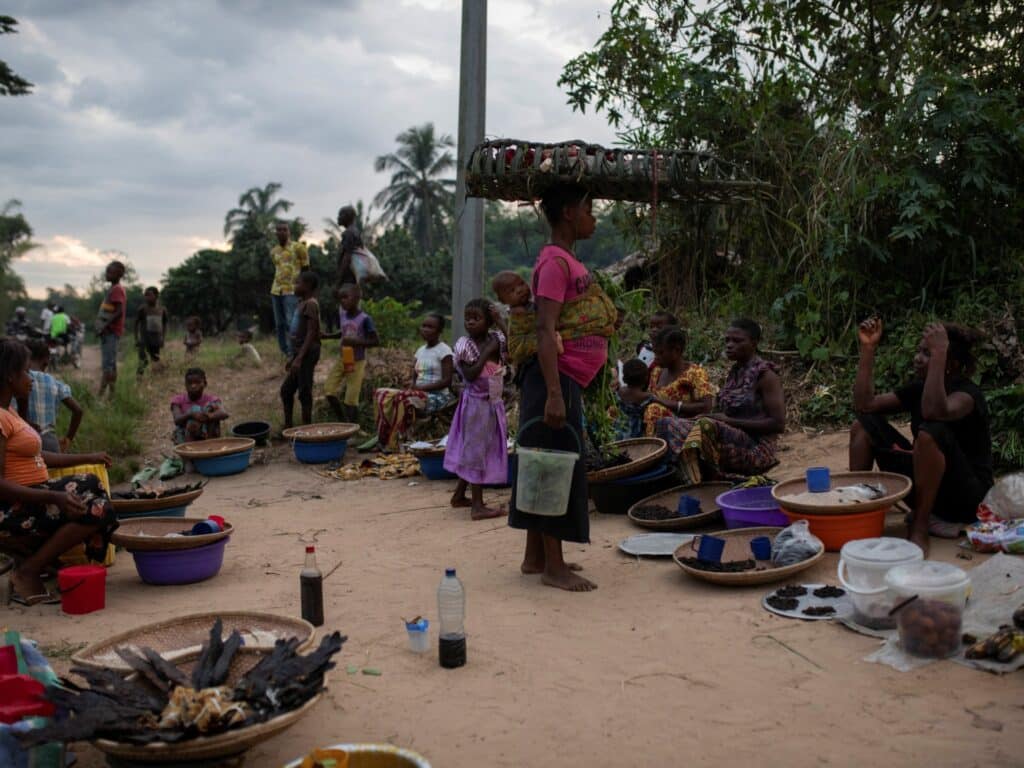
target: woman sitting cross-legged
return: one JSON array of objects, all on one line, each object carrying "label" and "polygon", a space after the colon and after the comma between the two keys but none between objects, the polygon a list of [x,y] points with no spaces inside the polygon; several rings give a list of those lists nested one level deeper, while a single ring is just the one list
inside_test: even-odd
[{"label": "woman sitting cross-legged", "polygon": [[655,334],[653,343],[654,357],[650,378],[650,393],[654,400],[644,412],[645,434],[654,435],[658,420],[670,416],[694,417],[709,413],[713,410],[714,396],[717,389],[710,383],[705,369],[698,364],[687,361],[685,357],[687,338],[684,329],[674,326],[663,328]]},{"label": "woman sitting cross-legged", "polygon": [[[914,380],[893,392],[875,394],[873,380],[874,357],[882,336],[882,321],[876,318],[863,322],[859,329],[860,359],[854,390],[854,406],[858,416],[850,431],[850,471],[870,471],[877,461],[879,469],[912,477],[915,485],[908,501],[913,509],[908,538],[927,552],[929,534],[955,539],[964,525],[975,521],[978,506],[993,483],[993,460],[988,407],[983,393],[969,378],[975,364],[972,347],[981,337],[976,331],[953,324],[933,323],[926,327],[913,362]],[[883,416],[909,412],[913,443],[897,431]]]},{"label": "woman sitting cross-legged", "polygon": [[28,396],[31,386],[28,349],[18,341],[3,338],[0,342],[0,550],[21,560],[10,576],[9,600],[25,605],[60,602],[59,597],[46,592],[41,573],[56,562],[60,555],[82,543],[90,560],[103,561],[112,532],[118,527],[116,516],[99,478],[94,475],[75,475],[50,480],[47,467],[63,468],[86,464],[112,464],[107,453],[81,454],[61,454],[42,451],[40,436],[10,408],[13,399]]},{"label": "woman sitting cross-legged", "polygon": [[785,428],[785,404],[781,382],[774,365],[757,356],[757,346],[761,337],[760,325],[750,320],[738,318],[730,324],[725,337],[725,356],[734,363],[717,397],[717,411],[705,417],[689,418],[666,416],[655,422],[654,434],[665,439],[673,456],[678,458],[681,478],[686,483],[696,483],[725,475],[751,476],[764,473],[776,464],[776,438]]}]

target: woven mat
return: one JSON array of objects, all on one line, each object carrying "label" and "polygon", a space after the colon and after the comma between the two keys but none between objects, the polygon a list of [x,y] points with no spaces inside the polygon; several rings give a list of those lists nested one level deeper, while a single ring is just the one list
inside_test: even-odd
[{"label": "woven mat", "polygon": [[419,460],[411,454],[387,454],[364,460],[359,463],[344,465],[334,470],[317,470],[321,476],[337,480],[348,481],[366,478],[378,478],[384,480],[414,477],[420,474],[419,467]]}]

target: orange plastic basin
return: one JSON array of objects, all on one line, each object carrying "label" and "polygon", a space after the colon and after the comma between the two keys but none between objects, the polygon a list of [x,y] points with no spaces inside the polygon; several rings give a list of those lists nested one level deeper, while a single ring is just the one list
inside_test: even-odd
[{"label": "orange plastic basin", "polygon": [[816,515],[800,512],[794,512],[782,507],[783,511],[790,523],[800,520],[808,520],[811,533],[823,541],[827,551],[838,552],[846,542],[853,540],[879,537],[883,535],[887,510],[883,508],[868,512],[838,515]]}]

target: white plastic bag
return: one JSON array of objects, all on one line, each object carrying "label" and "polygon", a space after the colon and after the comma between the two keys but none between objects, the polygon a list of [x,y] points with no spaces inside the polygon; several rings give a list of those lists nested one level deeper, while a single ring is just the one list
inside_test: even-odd
[{"label": "white plastic bag", "polygon": [[978,519],[984,522],[1005,522],[1024,517],[1024,472],[1016,472],[1000,478],[988,492],[979,506]]},{"label": "white plastic bag", "polygon": [[351,257],[352,269],[359,284],[387,281],[387,277],[375,255],[364,247],[358,247],[352,253]]},{"label": "white plastic bag", "polygon": [[805,561],[816,555],[823,550],[823,543],[815,536],[809,532],[809,524],[807,520],[798,520],[779,533],[774,540],[772,548],[772,563],[777,567],[790,565]]}]

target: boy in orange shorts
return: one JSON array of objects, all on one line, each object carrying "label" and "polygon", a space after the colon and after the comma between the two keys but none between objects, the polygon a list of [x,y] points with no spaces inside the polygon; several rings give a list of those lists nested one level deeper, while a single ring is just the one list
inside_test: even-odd
[{"label": "boy in orange shorts", "polygon": [[[380,346],[378,334],[371,317],[360,309],[361,290],[354,284],[345,284],[338,289],[337,296],[339,304],[339,332],[320,335],[324,339],[341,339],[341,355],[329,374],[325,384],[326,400],[339,422],[357,423],[359,400],[366,367],[366,348]],[[343,400],[338,398],[343,395]]]}]

